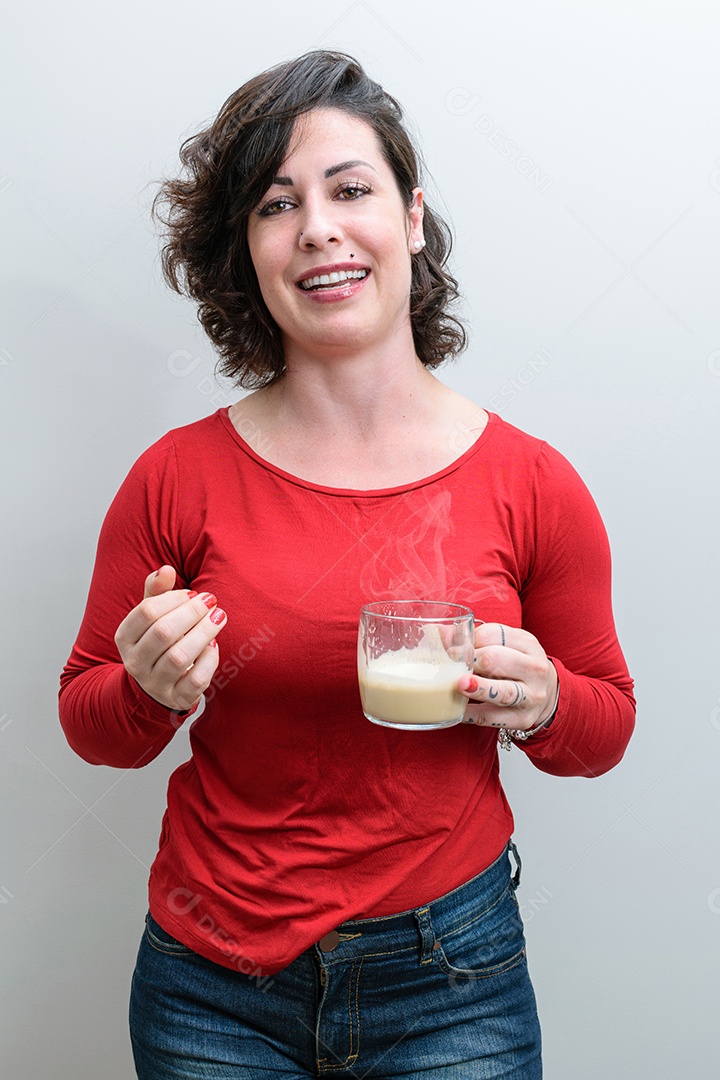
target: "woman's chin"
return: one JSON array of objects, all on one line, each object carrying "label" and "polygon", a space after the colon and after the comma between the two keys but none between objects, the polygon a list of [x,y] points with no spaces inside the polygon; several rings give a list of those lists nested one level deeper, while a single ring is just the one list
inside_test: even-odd
[{"label": "woman's chin", "polygon": [[319,356],[331,351],[335,356],[354,354],[382,344],[376,327],[359,324],[343,319],[333,320],[333,324],[320,328],[316,328],[316,332],[305,334],[300,338],[284,334],[285,357],[291,357],[295,354]]}]

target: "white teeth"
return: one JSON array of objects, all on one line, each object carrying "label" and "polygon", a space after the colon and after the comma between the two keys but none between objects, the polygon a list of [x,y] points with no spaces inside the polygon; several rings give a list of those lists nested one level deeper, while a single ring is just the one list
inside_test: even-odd
[{"label": "white teeth", "polygon": [[367,276],[368,271],[363,269],[347,271],[343,270],[325,275],[325,274],[306,279],[300,282],[300,287],[307,290],[315,287],[338,283],[347,280],[361,279]]}]

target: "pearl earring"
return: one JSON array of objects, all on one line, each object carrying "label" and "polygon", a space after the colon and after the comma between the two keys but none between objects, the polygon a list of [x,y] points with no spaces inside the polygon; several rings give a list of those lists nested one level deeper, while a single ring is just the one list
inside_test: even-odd
[{"label": "pearl earring", "polygon": [[420,251],[424,247],[426,242],[423,238],[422,240],[418,240],[414,242],[414,247],[415,251]]}]

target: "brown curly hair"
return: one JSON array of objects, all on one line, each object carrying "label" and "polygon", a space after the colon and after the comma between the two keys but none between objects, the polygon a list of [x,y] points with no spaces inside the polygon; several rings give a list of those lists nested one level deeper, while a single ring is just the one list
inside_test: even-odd
[{"label": "brown curly hair", "polygon": [[[335,108],[367,122],[373,129],[408,208],[420,179],[419,157],[406,130],[400,105],[365,73],[357,61],[344,53],[316,50],[255,76],[229,97],[212,125],[184,142],[179,155],[186,172],[179,178],[164,181],[153,203],[153,215],[165,228],[161,257],[164,276],[173,289],[198,301],[198,318],[221,357],[218,370],[244,388],[259,388],[276,382],[286,370],[281,334],[262,297],[247,244],[247,221],[281,168],[297,117],[317,108]],[[431,369],[465,348],[466,336],[462,325],[447,309],[458,296],[457,282],[445,268],[451,247],[449,226],[424,203],[424,249],[412,259],[410,314],[415,348],[420,361]]]}]

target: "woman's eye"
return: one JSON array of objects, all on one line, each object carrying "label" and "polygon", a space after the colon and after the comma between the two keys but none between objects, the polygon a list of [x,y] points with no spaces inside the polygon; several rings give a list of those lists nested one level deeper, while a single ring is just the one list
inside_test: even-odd
[{"label": "woman's eye", "polygon": [[339,188],[336,195],[344,201],[350,201],[355,200],[368,193],[372,190],[368,185],[357,183],[347,183]]},{"label": "woman's eye", "polygon": [[261,216],[274,216],[293,206],[292,201],[286,197],[283,197],[270,200],[259,207],[257,213]]}]

